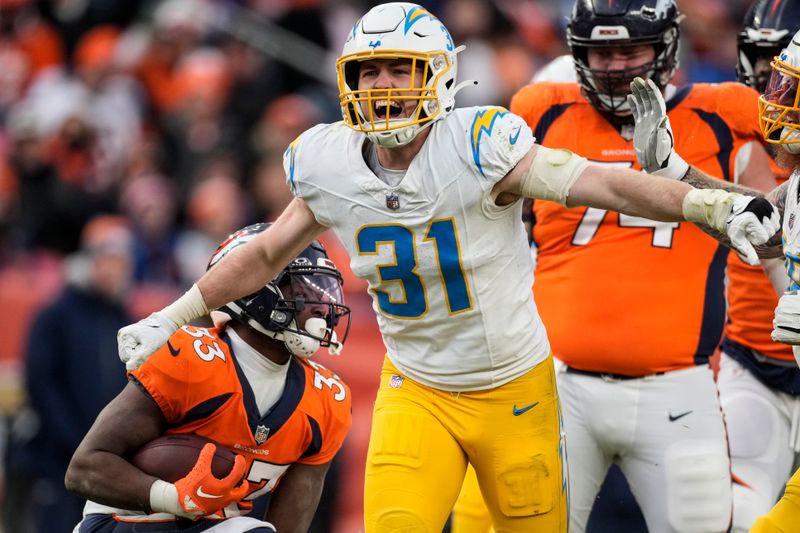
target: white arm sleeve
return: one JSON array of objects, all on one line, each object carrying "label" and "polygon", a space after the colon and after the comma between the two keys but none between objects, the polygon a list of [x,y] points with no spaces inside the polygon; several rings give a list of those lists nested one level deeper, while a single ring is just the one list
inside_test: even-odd
[{"label": "white arm sleeve", "polygon": [[568,150],[547,148],[538,145],[536,154],[528,172],[521,178],[520,189],[524,196],[538,199],[555,201],[565,206],[571,187],[589,163],[586,159]]}]

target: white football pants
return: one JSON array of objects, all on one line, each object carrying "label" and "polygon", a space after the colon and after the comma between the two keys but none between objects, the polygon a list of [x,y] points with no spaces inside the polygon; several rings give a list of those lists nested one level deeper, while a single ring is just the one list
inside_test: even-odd
[{"label": "white football pants", "polygon": [[583,533],[596,496],[612,462],[619,464],[643,513],[650,533],[709,533],[726,531],[731,520],[732,492],[725,428],[712,371],[707,365],[652,376],[622,380],[572,373],[564,367],[557,373],[557,385],[561,397],[568,456],[570,500],[570,532]]}]

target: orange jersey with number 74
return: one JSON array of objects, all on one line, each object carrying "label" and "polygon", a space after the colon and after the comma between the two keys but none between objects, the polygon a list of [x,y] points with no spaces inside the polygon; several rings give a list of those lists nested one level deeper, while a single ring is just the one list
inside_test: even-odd
[{"label": "orange jersey with number 74", "polygon": [[[247,460],[247,477],[254,491],[245,499],[252,499],[272,490],[292,462],[315,465],[330,462],[340,448],[351,423],[351,401],[349,388],[331,371],[316,363],[296,358],[291,359],[283,395],[265,416],[260,416],[253,392],[232,352],[229,339],[223,326],[212,328],[184,326],[142,366],[129,374],[159,406],[170,427],[167,433],[194,433],[216,441]],[[229,507],[225,511],[225,516],[235,516],[238,511]]]},{"label": "orange jersey with number 74", "polygon": [[[638,376],[703,364],[719,344],[725,318],[724,277],[728,250],[690,223],[658,222],[592,208],[564,208],[554,202],[534,201],[535,222],[533,236],[539,251],[534,288],[537,306],[548,332],[555,355],[575,369]],[[668,113],[673,127],[676,151],[689,163],[711,175],[731,181],[737,149],[749,141],[758,140],[756,92],[740,84],[726,83],[717,85],[699,84],[678,88],[668,102]],[[522,88],[512,100],[511,110],[525,119],[541,145],[569,149],[601,165],[639,169],[633,148],[631,128],[618,131],[582,97],[578,84],[539,83]]]}]

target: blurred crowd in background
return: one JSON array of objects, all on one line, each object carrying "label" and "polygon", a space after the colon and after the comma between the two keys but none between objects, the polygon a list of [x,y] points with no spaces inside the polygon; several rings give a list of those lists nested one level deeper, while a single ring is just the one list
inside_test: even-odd
[{"label": "blurred crowd in background", "polygon": [[[289,143],[307,127],[340,119],[334,64],[346,36],[358,17],[378,2],[351,0],[0,0],[0,414],[0,446],[4,457],[1,490],[5,532],[69,531],[71,526],[51,524],[54,516],[66,516],[64,524],[79,520],[80,503],[61,500],[66,462],[96,415],[126,381],[116,353],[116,329],[170,303],[201,275],[214,248],[226,235],[244,225],[274,219],[292,197],[284,181],[282,154]],[[573,0],[443,0],[419,2],[442,19],[456,43],[468,45],[459,58],[459,79],[478,79],[479,86],[460,92],[458,105],[508,104],[511,95],[552,58],[568,52],[563,31]],[[342,473],[330,477],[336,498],[325,521],[329,531],[353,532],[360,521],[360,475],[372,401],[383,354],[363,283],[353,278],[334,240],[325,240],[346,277],[345,289],[359,327],[339,360],[323,359],[353,386],[355,425],[346,447]],[[735,80],[736,32],[751,0],[678,1],[684,14],[678,83]],[[31,518],[38,513],[51,519],[48,529]]]}]

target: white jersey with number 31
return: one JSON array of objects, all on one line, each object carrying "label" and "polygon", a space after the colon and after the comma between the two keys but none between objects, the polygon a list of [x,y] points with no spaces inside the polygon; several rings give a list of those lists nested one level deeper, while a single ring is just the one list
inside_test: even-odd
[{"label": "white jersey with number 31", "polygon": [[533,274],[529,247],[521,217],[521,202],[500,208],[489,199],[492,187],[512,169],[534,144],[531,131],[522,119],[499,107],[475,107],[456,110],[431,126],[430,135],[397,187],[390,187],[369,170],[363,152],[371,147],[365,136],[340,123],[320,125],[307,131],[291,144],[283,157],[287,180],[295,195],[305,200],[319,222],[333,229],[349,251],[353,273],[367,280],[380,327],[392,363],[411,379],[442,390],[463,391],[497,387],[524,373],[546,358],[550,348],[532,297]]}]

